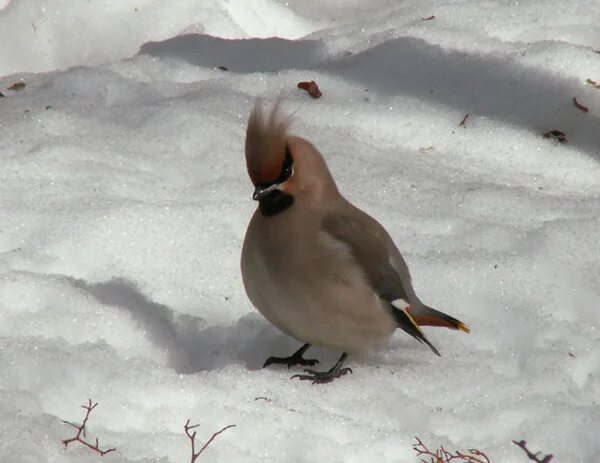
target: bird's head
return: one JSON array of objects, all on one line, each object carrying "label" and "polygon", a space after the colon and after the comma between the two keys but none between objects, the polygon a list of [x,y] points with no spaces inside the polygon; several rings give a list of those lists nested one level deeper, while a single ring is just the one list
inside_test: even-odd
[{"label": "bird's head", "polygon": [[270,216],[282,212],[292,206],[296,200],[317,199],[324,191],[331,188],[337,192],[335,184],[321,155],[312,144],[302,138],[288,135],[290,117],[282,116],[280,109],[281,100],[277,100],[269,113],[265,116],[261,100],[257,101],[249,118],[246,134],[245,151],[248,174],[255,188],[253,199],[259,201],[259,206],[263,215]]}]

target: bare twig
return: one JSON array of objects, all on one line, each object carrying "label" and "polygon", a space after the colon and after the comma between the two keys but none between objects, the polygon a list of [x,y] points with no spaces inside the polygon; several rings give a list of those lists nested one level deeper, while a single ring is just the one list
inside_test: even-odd
[{"label": "bare twig", "polygon": [[77,425],[63,420],[63,423],[67,424],[77,429],[77,433],[76,436],[70,439],[63,440],[62,442],[65,448],[66,449],[70,443],[74,442],[78,442],[103,456],[111,452],[116,450],[116,448],[112,448],[105,450],[101,450],[99,447],[99,442],[97,438],[95,440],[95,445],[93,445],[81,438],[81,436],[86,437],[86,425],[92,410],[99,404],[97,403],[92,404],[92,400],[88,398],[88,404],[80,406],[86,410],[85,416],[81,425]]},{"label": "bare twig", "polygon": [[465,115],[459,124],[460,127],[466,128],[466,122],[470,115],[469,113]]},{"label": "bare twig", "polygon": [[435,15],[433,15],[426,17],[422,17],[421,20],[424,21],[429,21],[435,19]]},{"label": "bare twig", "polygon": [[513,441],[511,442],[519,447],[525,452],[529,459],[535,462],[540,463],[550,463],[554,455],[550,454],[543,457],[539,456],[540,452],[532,453],[527,447],[527,442],[523,440],[519,441]]},{"label": "bare twig", "polygon": [[428,449],[425,445],[419,438],[415,437],[417,444],[413,445],[413,448],[418,456],[430,457],[429,461],[422,459],[420,463],[450,463],[454,462],[459,463],[490,463],[489,458],[482,452],[476,449],[469,449],[467,454],[457,450],[454,454],[448,451],[443,447],[436,449],[435,453]]},{"label": "bare twig", "polygon": [[196,432],[189,432],[200,425],[190,425],[190,420],[188,419],[184,427],[185,432],[190,440],[191,444],[191,458],[190,463],[194,463],[196,460],[204,451],[217,436],[223,432],[228,429],[237,426],[235,425],[229,425],[214,433],[211,437],[202,447],[197,453],[195,450],[195,442]]}]

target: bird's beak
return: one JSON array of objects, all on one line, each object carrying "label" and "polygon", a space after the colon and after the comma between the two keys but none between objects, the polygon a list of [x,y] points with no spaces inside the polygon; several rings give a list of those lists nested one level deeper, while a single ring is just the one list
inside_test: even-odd
[{"label": "bird's beak", "polygon": [[252,197],[254,201],[255,200],[258,201],[266,196],[273,191],[279,188],[280,185],[275,183],[268,186],[258,185],[255,186],[255,190]]}]

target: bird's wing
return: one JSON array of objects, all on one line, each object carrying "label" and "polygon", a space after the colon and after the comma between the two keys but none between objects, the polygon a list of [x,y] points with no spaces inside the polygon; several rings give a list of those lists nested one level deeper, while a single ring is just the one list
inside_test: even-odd
[{"label": "bird's wing", "polygon": [[324,230],[336,239],[344,243],[350,248],[357,263],[361,268],[374,290],[385,303],[400,328],[418,340],[425,343],[439,356],[438,351],[427,339],[417,324],[406,309],[415,298],[406,264],[389,235],[381,225],[374,219],[349,203],[345,203],[344,207],[324,214],[321,225]]}]

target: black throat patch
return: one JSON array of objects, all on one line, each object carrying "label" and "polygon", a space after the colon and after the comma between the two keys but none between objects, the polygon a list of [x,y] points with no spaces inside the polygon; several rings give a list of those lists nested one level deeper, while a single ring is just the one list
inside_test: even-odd
[{"label": "black throat patch", "polygon": [[273,216],[284,211],[294,204],[294,200],[293,196],[279,190],[274,190],[270,193],[259,200],[259,206],[261,213],[265,216]]}]

